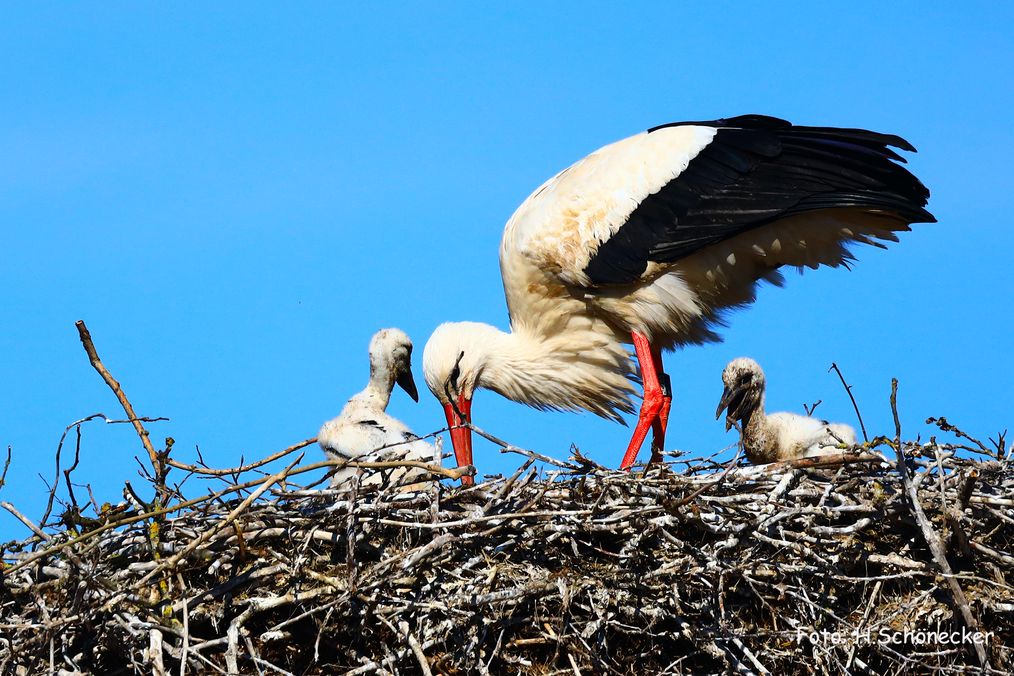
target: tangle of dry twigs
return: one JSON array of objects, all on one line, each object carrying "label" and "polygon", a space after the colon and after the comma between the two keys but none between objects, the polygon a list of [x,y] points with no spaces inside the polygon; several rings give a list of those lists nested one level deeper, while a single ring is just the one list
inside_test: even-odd
[{"label": "tangle of dry twigs", "polygon": [[[578,454],[540,471],[530,456],[514,474],[462,488],[441,483],[445,469],[409,492],[395,484],[315,490],[296,485],[294,477],[329,463],[297,464],[243,481],[208,470],[223,489],[152,514],[117,515],[90,534],[64,530],[4,545],[0,613],[0,673],[299,673],[695,673],[734,670],[752,673],[852,672],[883,669],[947,673],[980,666],[973,645],[925,641],[926,632],[961,632],[964,625],[948,589],[959,584],[981,634],[987,673],[1008,673],[1013,666],[1014,476],[1009,460],[961,457],[945,443],[903,445],[913,490],[953,569],[945,578],[912,517],[905,485],[895,468],[862,455],[761,467],[739,466],[725,473],[711,461],[678,459],[663,468],[633,475],[599,467]],[[388,462],[361,471],[387,472],[400,463]]]},{"label": "tangle of dry twigs", "polygon": [[[172,440],[156,450],[123,391],[99,360],[88,336],[89,359],[120,399],[152,465],[142,491],[125,484],[124,503],[101,506],[74,501],[71,474],[82,450],[77,436],[74,463],[63,471],[68,499],[61,519],[33,521],[8,502],[1,502],[33,535],[0,545],[0,674],[219,674],[698,673],[1014,673],[1014,460],[1003,433],[987,445],[940,417],[928,420],[958,441],[903,442],[899,422],[893,436],[827,456],[753,467],[670,454],[668,462],[634,474],[605,468],[575,450],[566,461],[517,448],[475,427],[475,432],[522,458],[516,472],[463,487],[448,483],[475,472],[385,456],[358,463],[356,480],[337,488],[318,488],[342,461],[301,462],[311,438],[259,460],[220,470],[171,458]],[[193,476],[204,480],[201,496],[185,497],[183,485]],[[398,469],[413,468],[410,486],[398,485]],[[171,467],[185,476],[177,485],[165,481]],[[380,473],[379,486],[360,483],[366,473]],[[897,420],[896,385],[890,401]]]}]

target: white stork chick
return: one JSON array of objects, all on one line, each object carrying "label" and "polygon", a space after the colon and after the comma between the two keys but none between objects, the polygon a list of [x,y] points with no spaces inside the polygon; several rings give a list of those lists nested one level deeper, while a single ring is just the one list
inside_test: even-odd
[{"label": "white stork chick", "polygon": [[761,464],[833,453],[842,445],[852,446],[856,444],[856,432],[851,426],[839,423],[831,423],[811,417],[785,412],[765,414],[764,405],[766,381],[764,373],[757,361],[747,358],[738,358],[731,361],[723,371],[724,391],[716,413],[717,420],[723,411],[727,411],[726,430],[738,423],[745,454],[752,464]]},{"label": "white stork chick", "polygon": [[[752,115],[712,121],[677,123],[657,127],[599,149],[548,180],[523,202],[506,224],[500,250],[500,265],[512,331],[470,322],[443,324],[431,336],[423,356],[427,384],[444,407],[458,464],[471,464],[471,401],[476,388],[491,389],[508,398],[541,409],[586,410],[621,422],[621,412],[632,412],[636,381],[644,384],[639,418],[620,467],[631,467],[650,428],[653,433],[653,457],[662,449],[672,395],[662,363],[662,350],[719,340],[715,330],[724,312],[753,302],[759,280],[782,284],[779,267],[847,266],[852,259],[849,245],[896,239],[911,223],[935,221],[925,207],[930,192],[898,162],[904,161],[890,146],[915,151],[903,138],[857,129],[796,126],[776,118]],[[624,343],[633,343],[639,367],[636,371]]]},{"label": "white stork chick", "polygon": [[[325,423],[318,433],[318,443],[331,460],[368,461],[415,460],[426,462],[434,462],[434,447],[421,440],[400,421],[385,413],[395,382],[417,402],[418,395],[411,371],[412,342],[404,332],[396,328],[382,329],[374,335],[369,346],[370,378],[366,388],[349,399],[339,416]],[[331,480],[331,486],[339,486],[349,481],[358,470],[352,467],[337,470]],[[399,469],[390,474],[391,482],[402,483],[406,479],[420,474],[421,470]],[[383,472],[371,472],[361,481],[362,485],[379,485],[383,480]]]}]

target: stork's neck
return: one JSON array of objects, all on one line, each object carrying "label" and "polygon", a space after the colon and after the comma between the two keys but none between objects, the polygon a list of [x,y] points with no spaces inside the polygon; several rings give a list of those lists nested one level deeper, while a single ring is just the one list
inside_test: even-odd
[{"label": "stork's neck", "polygon": [[550,405],[547,389],[538,386],[551,372],[558,357],[544,339],[525,332],[505,332],[488,325],[489,331],[480,344],[485,352],[480,360],[484,365],[479,377],[478,386],[495,391],[512,400],[537,406]]},{"label": "stork's neck", "polygon": [[487,325],[480,325],[481,338],[473,344],[479,354],[477,362],[482,363],[477,386],[490,389],[512,400],[542,409],[573,410],[587,410],[602,416],[618,419],[618,411],[630,411],[629,397],[634,392],[629,379],[633,376],[633,368],[626,349],[614,339],[611,329],[586,320],[578,326],[566,326],[564,330],[549,336],[527,330],[523,326],[512,332],[505,332]]},{"label": "stork's neck", "polygon": [[750,411],[746,413],[746,417],[743,421],[744,429],[751,428],[757,428],[763,424],[766,418],[765,407],[765,395],[763,391],[758,395],[757,403]]},{"label": "stork's neck", "polygon": [[365,389],[351,398],[348,403],[370,408],[374,410],[385,411],[389,403],[395,380],[395,375],[389,364],[382,361],[375,362],[371,361],[370,379]]},{"label": "stork's neck", "polygon": [[765,410],[765,402],[764,393],[761,392],[758,403],[746,416],[741,422],[743,429],[742,435],[744,448],[748,458],[753,462],[770,462],[777,459],[774,455],[774,438],[767,429],[767,420]]}]

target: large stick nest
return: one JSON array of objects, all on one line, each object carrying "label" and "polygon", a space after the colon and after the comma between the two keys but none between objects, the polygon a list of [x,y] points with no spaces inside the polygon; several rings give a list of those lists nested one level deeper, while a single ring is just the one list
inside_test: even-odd
[{"label": "large stick nest", "polygon": [[[928,544],[897,467],[852,455],[818,465],[723,468],[708,460],[681,460],[634,475],[605,469],[578,455],[537,469],[530,456],[515,474],[463,488],[434,476],[409,490],[392,484],[316,490],[291,483],[299,467],[240,483],[259,469],[219,477],[223,491],[180,505],[176,495],[163,515],[144,503],[108,509],[97,519],[65,519],[71,526],[3,546],[5,569],[0,587],[0,673],[438,673],[788,673],[949,672],[978,669],[984,654],[989,674],[1014,671],[1014,472],[1009,451],[931,443],[904,445],[912,483],[966,601],[957,599]],[[985,642],[978,656],[970,641],[959,603],[966,603]]]}]

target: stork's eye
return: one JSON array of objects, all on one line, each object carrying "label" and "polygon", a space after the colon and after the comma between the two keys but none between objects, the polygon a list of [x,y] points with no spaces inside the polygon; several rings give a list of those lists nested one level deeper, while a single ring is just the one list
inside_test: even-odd
[{"label": "stork's eye", "polygon": [[460,376],[460,362],[464,355],[463,350],[459,355],[452,369],[449,377],[449,381],[452,387],[456,390],[458,389],[458,380]]}]

